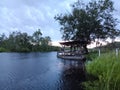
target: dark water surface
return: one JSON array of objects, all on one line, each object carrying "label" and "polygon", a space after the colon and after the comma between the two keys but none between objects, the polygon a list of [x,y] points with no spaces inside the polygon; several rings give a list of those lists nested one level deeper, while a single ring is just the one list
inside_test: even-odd
[{"label": "dark water surface", "polygon": [[56,52],[50,52],[48,53],[0,53],[0,90],[82,90],[81,87],[80,83],[84,80],[84,75],[81,73],[83,73],[82,68],[78,67],[82,65],[82,63],[77,61],[71,61],[59,59],[56,56]]}]

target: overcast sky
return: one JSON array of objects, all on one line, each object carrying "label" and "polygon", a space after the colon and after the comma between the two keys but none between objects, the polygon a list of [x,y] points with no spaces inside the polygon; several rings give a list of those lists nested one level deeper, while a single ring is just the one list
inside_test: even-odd
[{"label": "overcast sky", "polygon": [[[54,20],[54,16],[58,14],[66,12],[70,10],[70,4],[78,0],[1,0],[0,3],[0,34],[3,33],[8,34],[13,31],[17,31],[26,32],[31,35],[31,34],[39,28],[40,28],[44,36],[50,36],[52,40],[53,41],[57,41],[61,40],[60,26],[59,26],[58,22]],[[115,13],[115,17],[117,17],[120,21],[120,0],[112,0],[114,1],[114,5],[117,11]],[[85,0],[87,1],[89,0]]]}]

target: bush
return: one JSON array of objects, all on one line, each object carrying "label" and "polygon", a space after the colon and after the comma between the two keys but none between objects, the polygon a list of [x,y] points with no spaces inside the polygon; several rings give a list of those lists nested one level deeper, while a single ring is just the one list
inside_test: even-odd
[{"label": "bush", "polygon": [[4,52],[7,51],[5,48],[1,47],[0,48],[0,52]]}]

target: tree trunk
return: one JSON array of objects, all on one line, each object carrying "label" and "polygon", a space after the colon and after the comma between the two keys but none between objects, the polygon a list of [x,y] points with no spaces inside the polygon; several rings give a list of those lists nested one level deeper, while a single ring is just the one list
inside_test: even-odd
[{"label": "tree trunk", "polygon": [[87,45],[84,45],[83,47],[85,51],[85,54],[88,54],[88,50]]}]

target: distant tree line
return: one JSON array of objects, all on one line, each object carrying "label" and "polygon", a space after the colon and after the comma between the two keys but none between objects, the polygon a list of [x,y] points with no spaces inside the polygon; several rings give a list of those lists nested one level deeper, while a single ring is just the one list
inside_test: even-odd
[{"label": "distant tree line", "polygon": [[33,33],[32,36],[28,35],[27,33],[23,33],[19,31],[19,32],[17,31],[10,33],[7,37],[4,33],[0,35],[0,52],[6,52],[4,51],[11,52],[29,52],[33,51],[31,52],[44,51],[55,51],[59,49],[59,47],[56,47],[52,46],[51,42],[51,38],[49,36],[43,37],[42,38],[42,34],[39,28],[38,30]]}]

